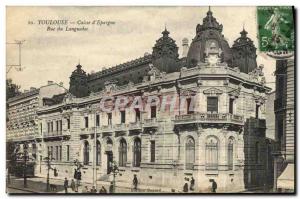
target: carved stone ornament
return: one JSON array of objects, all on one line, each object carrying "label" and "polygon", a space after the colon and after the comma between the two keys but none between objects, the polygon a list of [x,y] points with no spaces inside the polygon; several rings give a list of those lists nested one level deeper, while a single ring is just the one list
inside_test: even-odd
[{"label": "carved stone ornament", "polygon": [[220,95],[224,92],[222,90],[215,88],[210,88],[205,90],[202,92],[206,95],[212,96],[219,95]]}]

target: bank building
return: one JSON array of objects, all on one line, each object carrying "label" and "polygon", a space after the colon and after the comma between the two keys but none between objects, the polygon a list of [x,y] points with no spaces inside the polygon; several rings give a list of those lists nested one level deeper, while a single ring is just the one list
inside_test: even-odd
[{"label": "bank building", "polygon": [[[30,138],[26,137],[26,133],[16,138],[14,134],[24,129],[22,127],[16,128],[21,119],[9,120],[7,127],[8,139],[18,145],[20,150],[25,147],[33,148],[30,152],[34,158],[34,175],[43,177],[47,176],[47,166],[44,159],[49,153],[53,158],[52,167],[57,169],[58,178],[73,178],[75,165],[73,160],[78,160],[82,165],[82,181],[92,183],[94,179],[100,184],[111,180],[113,161],[117,163],[119,171],[116,177],[116,183],[132,185],[133,176],[136,175],[141,186],[158,187],[162,190],[182,190],[184,183],[190,181],[192,176],[195,180],[195,192],[210,192],[211,180],[215,180],[218,185],[218,192],[237,192],[259,187],[271,186],[273,182],[272,175],[273,171],[271,154],[272,146],[265,134],[266,127],[265,118],[266,93],[272,90],[266,86],[262,65],[257,64],[256,48],[244,28],[231,47],[222,33],[223,27],[214,17],[210,9],[201,24],[196,25],[194,38],[191,43],[185,38],[182,43],[183,53],[181,58],[178,53],[178,46],[167,29],[163,30],[160,38],[154,44],[152,52],[141,57],[101,71],[89,74],[84,71],[84,67],[78,64],[70,76],[70,83],[68,91],[59,89],[50,96],[43,96],[35,112],[36,116],[32,123]],[[126,96],[130,99],[139,96],[144,103],[151,96],[168,96],[180,96],[179,100],[185,100],[184,109],[171,110],[169,105],[165,111],[160,111],[160,105],[151,105],[142,110],[136,109],[132,110],[125,106],[111,112],[102,112],[99,107],[100,100],[105,97],[111,97],[105,105],[113,106],[114,99],[120,96]],[[9,100],[9,117],[15,110],[13,103],[22,103],[27,97],[23,95]],[[194,109],[190,112],[191,98],[197,99],[193,105]],[[51,171],[50,178],[54,177]],[[175,107],[179,104],[177,99]]]}]

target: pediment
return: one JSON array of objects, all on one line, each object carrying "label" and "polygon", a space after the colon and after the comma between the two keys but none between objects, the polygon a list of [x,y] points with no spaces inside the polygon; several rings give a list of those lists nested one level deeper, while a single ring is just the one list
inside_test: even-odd
[{"label": "pediment", "polygon": [[211,87],[213,88],[209,88],[203,91],[204,94],[207,95],[220,95],[224,92],[222,90],[215,88]]},{"label": "pediment", "polygon": [[240,89],[234,89],[230,91],[227,93],[231,96],[238,97],[240,94]]}]

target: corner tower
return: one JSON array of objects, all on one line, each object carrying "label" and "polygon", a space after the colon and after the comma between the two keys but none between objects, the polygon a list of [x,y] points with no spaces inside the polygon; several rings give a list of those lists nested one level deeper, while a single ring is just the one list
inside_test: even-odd
[{"label": "corner tower", "polygon": [[89,91],[87,81],[87,76],[85,71],[81,69],[83,68],[82,67],[79,63],[76,67],[76,70],[73,71],[71,76],[70,77],[70,83],[69,92],[76,97],[81,98],[79,97],[84,97],[89,95]]},{"label": "corner tower", "polygon": [[240,71],[244,73],[248,73],[254,70],[257,66],[256,57],[257,57],[256,52],[256,48],[253,43],[251,39],[247,37],[248,32],[243,28],[244,29],[240,32],[241,36],[238,39],[234,41],[232,48],[233,57],[232,62],[234,67],[239,67]]},{"label": "corner tower", "polygon": [[178,66],[177,61],[179,56],[178,52],[178,48],[175,42],[175,40],[168,36],[170,32],[169,32],[165,27],[165,29],[162,33],[163,36],[157,40],[155,45],[153,48],[152,56],[153,60],[153,65],[159,69],[161,71],[166,72],[168,73],[177,71]]}]

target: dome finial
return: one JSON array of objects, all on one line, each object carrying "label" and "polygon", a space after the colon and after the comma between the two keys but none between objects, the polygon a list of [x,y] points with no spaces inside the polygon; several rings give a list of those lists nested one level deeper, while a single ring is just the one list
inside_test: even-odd
[{"label": "dome finial", "polygon": [[212,15],[211,6],[209,6],[209,11],[208,9],[207,15]]},{"label": "dome finial", "polygon": [[167,30],[166,23],[165,24],[165,28],[163,32],[162,33],[164,37],[167,37],[169,35],[169,31]]},{"label": "dome finial", "polygon": [[242,37],[246,37],[248,33],[245,29],[245,22],[243,22],[243,29],[240,33]]}]

